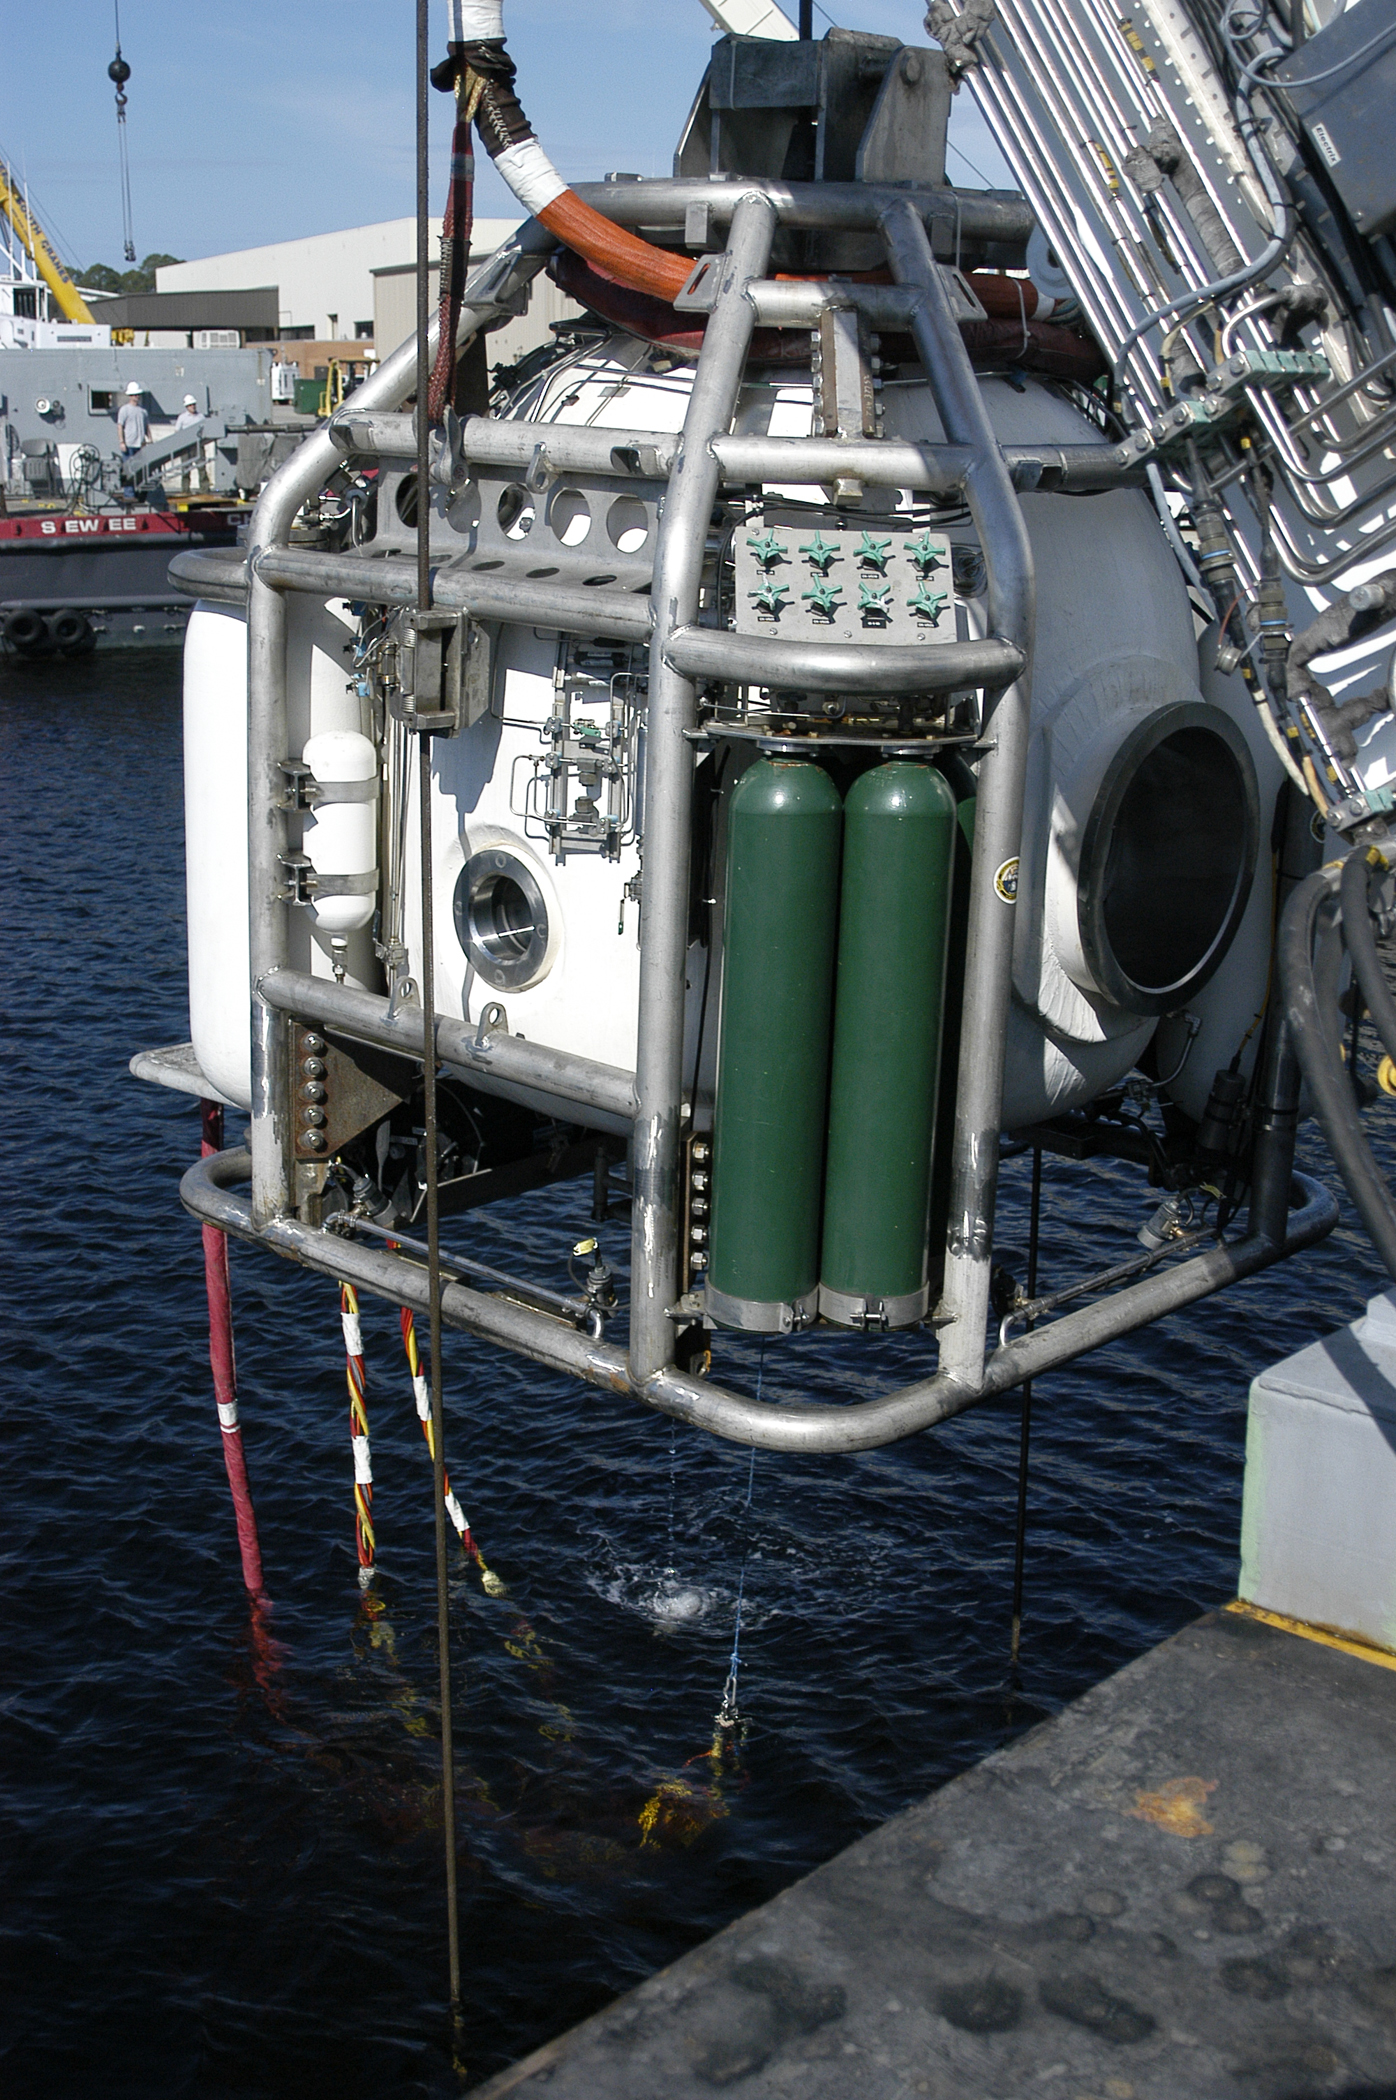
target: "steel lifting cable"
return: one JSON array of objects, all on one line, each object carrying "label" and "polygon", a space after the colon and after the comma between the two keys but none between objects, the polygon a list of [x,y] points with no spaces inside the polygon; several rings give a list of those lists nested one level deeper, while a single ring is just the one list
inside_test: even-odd
[{"label": "steel lifting cable", "polygon": [[126,120],[127,100],[125,85],[131,76],[131,69],[121,51],[119,0],[114,0],[114,11],[116,46],[114,58],[108,68],[108,76],[114,84],[118,133],[120,178],[123,219],[124,256],[127,263],[136,263]]},{"label": "steel lifting cable", "polygon": [[[461,1980],[451,1676],[442,1342],[437,1079],[436,1060],[433,864],[431,806],[432,772],[430,733],[419,728],[418,790],[422,964],[424,1135],[432,1445],[441,1726],[443,1831],[447,1913],[449,2001],[457,2065],[461,2026]],[[430,545],[429,400],[431,375],[428,342],[429,306],[429,0],[416,0],[416,170],[417,372],[416,395],[417,480],[416,535],[418,613],[425,616],[431,605]]]},{"label": "steel lifting cable", "polygon": [[358,1295],[353,1286],[341,1282],[340,1307],[346,1362],[346,1380],[349,1396],[350,1434],[354,1474],[355,1531],[361,1588],[367,1589],[375,1579],[376,1541],[373,1519],[371,1450],[366,1405],[366,1365],[364,1357]]},{"label": "steel lifting cable", "polygon": [[[750,1552],[749,1533],[744,1542],[734,1614],[734,1632],[728,1672],[718,1712],[715,1717],[712,1755],[716,1758],[735,1743],[738,1731],[743,1725],[738,1703],[738,1680],[741,1661],[740,1651],[745,1579]],[[756,1447],[753,1443],[750,1450],[748,1476],[742,1514],[749,1515],[753,1493]],[[755,1399],[759,1405],[762,1396],[765,1344],[764,1339],[760,1346]]]}]

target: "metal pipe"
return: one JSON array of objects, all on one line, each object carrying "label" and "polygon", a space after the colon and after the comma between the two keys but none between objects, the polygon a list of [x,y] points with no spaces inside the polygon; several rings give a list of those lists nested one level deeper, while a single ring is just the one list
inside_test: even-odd
[{"label": "metal pipe", "polygon": [[[996,1396],[1318,1242],[1337,1224],[1338,1205],[1323,1185],[1296,1173],[1293,1186],[1300,1199],[1279,1242],[1255,1233],[1229,1245],[1222,1244],[994,1350],[976,1386],[942,1372],[893,1393],[844,1407],[762,1402],[667,1367],[636,1383],[621,1350],[538,1312],[452,1282],[442,1290],[443,1320],[608,1391],[627,1393],[665,1414],[747,1446],[812,1453],[847,1453],[881,1447],[938,1425],[983,1400]],[[246,1199],[232,1191],[250,1173],[250,1155],[238,1151],[194,1162],[181,1180],[181,1201],[197,1220],[268,1246],[302,1265],[418,1311],[427,1305],[426,1271],[413,1261],[348,1242],[284,1216],[259,1229]]]},{"label": "metal pipe", "polygon": [[[477,574],[462,566],[435,568],[433,598],[436,607],[468,612],[477,619],[503,621],[585,635],[648,640],[652,624],[649,599],[639,594],[581,587],[570,588]],[[325,553],[299,548],[271,548],[258,555],[257,575],[277,588],[326,597],[337,596],[377,604],[416,605],[418,592],[416,564],[400,558]]]},{"label": "metal pipe", "polygon": [[1320,1183],[1295,1175],[1303,1199],[1280,1245],[1255,1233],[1230,1245],[1218,1245],[1172,1269],[1162,1270],[1110,1298],[1034,1330],[993,1351],[974,1384],[945,1372],[877,1400],[838,1408],[758,1402],[669,1368],[653,1377],[640,1396],[661,1412],[739,1443],[779,1450],[846,1454],[895,1442],[941,1424],[964,1410],[1184,1307],[1326,1237],[1338,1220],[1337,1202]]},{"label": "metal pipe", "polygon": [[[489,1033],[465,1021],[438,1014],[434,1032],[437,1060],[470,1074],[492,1077],[628,1119],[636,1112],[633,1074],[495,1030]],[[425,1041],[422,1009],[412,1004],[394,1008],[386,998],[326,979],[281,968],[262,979],[261,996],[271,1010],[340,1031],[354,1039],[423,1061]]]},{"label": "metal pipe", "polygon": [[[894,439],[790,438],[745,434],[716,436],[711,443],[725,483],[804,483],[814,487],[849,475],[872,485],[953,495],[961,490],[970,455],[965,447]],[[575,473],[644,480],[668,479],[679,450],[678,434],[476,417],[463,424],[460,455],[470,463],[557,475]],[[1025,444],[1002,447],[1016,488],[1047,493],[1089,493],[1142,483],[1144,473],[1135,454],[1125,446],[1085,443],[1057,445]],[[365,441],[346,448],[366,456],[397,456],[402,450],[396,427],[410,428],[411,419],[382,416],[343,422]],[[186,554],[172,564],[171,575],[205,558]],[[314,557],[321,561],[337,559],[378,564],[375,557]],[[454,588],[454,578],[443,574],[437,590]],[[391,442],[376,444],[381,425]],[[486,588],[483,578],[471,591]]]},{"label": "metal pipe", "polygon": [[684,1000],[694,759],[685,734],[696,721],[696,687],[668,661],[667,642],[675,629],[695,623],[710,523],[719,488],[719,470],[710,442],[732,424],[755,320],[746,286],[766,271],[778,215],[769,198],[745,192],[736,204],[727,249],[717,267],[718,290],[694,378],[659,532],[652,595],[656,624],[651,650],[645,769],[644,875],[633,1178],[630,1362],[637,1383],[672,1361],[675,1337],[669,1313],[679,1293],[677,1198],[683,1089]]},{"label": "metal pipe", "polygon": [[752,285],[751,296],[759,324],[777,327],[816,328],[823,313],[832,309],[856,309],[874,328],[905,329],[908,325],[911,296],[899,286],[861,283],[842,277],[764,279]]},{"label": "metal pipe", "polygon": [[[293,1216],[279,1216],[258,1227],[247,1199],[232,1192],[236,1183],[246,1180],[252,1166],[249,1152],[224,1152],[192,1165],[181,1181],[181,1202],[199,1220],[266,1246],[301,1265],[418,1312],[428,1312],[430,1292],[425,1266],[305,1225]],[[451,1281],[441,1289],[442,1319],[452,1327],[478,1335],[541,1364],[622,1394],[629,1390],[625,1355],[620,1349],[583,1334],[571,1323]]]},{"label": "metal pipe", "polygon": [[[290,1129],[280,1108],[288,1098],[286,1033],[258,992],[260,980],[287,960],[288,906],[280,857],[287,844],[281,761],[287,756],[286,607],[280,590],[258,574],[258,559],[270,549],[286,546],[297,512],[342,464],[342,456],[324,428],[314,433],[271,478],[258,501],[248,532],[248,821],[252,1074],[253,1209],[262,1220],[288,1209],[293,1197]],[[469,341],[520,281],[526,283],[541,268],[544,257],[524,254],[512,243],[483,267],[476,280],[487,294],[476,302],[468,285],[459,340]],[[412,338],[386,358],[355,395],[360,411],[397,407],[414,383],[417,352]]]},{"label": "metal pipe", "polygon": [[416,414],[388,412],[364,414],[360,411],[356,394],[353,406],[339,410],[326,426],[327,435],[342,454],[410,458],[417,454]]},{"label": "metal pipe", "polygon": [[1013,683],[985,695],[984,736],[989,745],[979,775],[969,909],[943,1305],[950,1323],[941,1329],[941,1372],[975,1386],[983,1375],[1002,1099],[1004,1052],[1009,1016],[1017,875],[1030,725],[1029,708],[1034,611],[1033,558],[1021,511],[919,215],[905,200],[888,205],[879,219],[894,277],[921,292],[911,326],[947,438],[975,450],[966,478],[966,497],[980,537],[988,575],[987,617],[991,635],[1011,644],[1021,668]]},{"label": "metal pipe", "polygon": [[686,676],[762,685],[773,689],[872,694],[945,692],[968,687],[1001,685],[1023,673],[1024,651],[997,637],[920,645],[886,645],[785,640],[692,626],[675,630],[664,645],[665,662]]},{"label": "metal pipe", "polygon": [[884,208],[905,201],[918,216],[957,225],[963,238],[1025,243],[1036,224],[1031,205],[1018,193],[915,186],[903,188],[858,183],[803,183],[742,175],[724,180],[663,178],[623,184],[589,183],[574,185],[578,197],[617,224],[660,231],[682,231],[689,205],[703,205],[719,225],[729,223],[744,198],[755,195],[769,199],[785,228],[874,231]]}]

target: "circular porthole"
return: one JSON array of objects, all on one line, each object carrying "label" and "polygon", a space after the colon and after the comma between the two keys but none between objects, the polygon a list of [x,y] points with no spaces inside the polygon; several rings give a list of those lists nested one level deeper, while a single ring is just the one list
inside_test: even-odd
[{"label": "circular porthole", "polygon": [[1143,1015],[1178,1011],[1209,980],[1227,953],[1249,898],[1259,844],[1259,800],[1253,761],[1240,731],[1221,710],[1198,703],[1179,703],[1159,710],[1125,740],[1105,773],[1082,838],[1076,902],[1083,954],[1100,990],[1124,1009]]},{"label": "circular porthole", "polygon": [[544,897],[534,873],[521,858],[501,848],[488,848],[469,858],[456,881],[453,904],[456,935],[474,970],[487,985],[501,991],[526,989],[545,974],[550,923]]},{"label": "circular porthole", "polygon": [[497,517],[500,528],[509,539],[518,541],[525,538],[531,530],[535,519],[534,498],[521,484],[509,484],[502,490],[497,503]]},{"label": "circular porthole", "polygon": [[549,507],[549,523],[555,538],[568,547],[580,545],[587,538],[591,528],[591,511],[586,496],[578,489],[564,486],[554,494]]},{"label": "circular porthole", "polygon": [[643,502],[633,497],[623,496],[615,499],[607,514],[607,531],[612,542],[622,554],[636,554],[642,549],[649,536],[649,515]]}]

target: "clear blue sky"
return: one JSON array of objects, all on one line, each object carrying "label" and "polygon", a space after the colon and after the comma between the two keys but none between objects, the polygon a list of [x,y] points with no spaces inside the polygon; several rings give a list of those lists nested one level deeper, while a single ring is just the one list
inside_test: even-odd
[{"label": "clear blue sky", "polygon": [[[122,43],[132,71],[128,117],[136,249],[191,258],[413,213],[413,9],[408,0],[337,0],[334,6],[279,0],[121,0]],[[649,175],[666,173],[714,33],[700,0],[506,0],[506,23],[524,105],[560,172],[577,182],[619,169]],[[105,71],[115,44],[110,0],[8,0],[0,33],[0,148],[29,183],[33,203],[66,262],[122,267],[114,93]],[[838,0],[841,23],[924,43],[922,0]],[[1012,182],[965,90],[957,97],[951,135],[992,183]],[[433,203],[440,210],[450,103],[433,92]],[[481,215],[513,213],[512,202],[482,153],[476,205]],[[950,179],[973,185],[979,179],[951,152]]]}]

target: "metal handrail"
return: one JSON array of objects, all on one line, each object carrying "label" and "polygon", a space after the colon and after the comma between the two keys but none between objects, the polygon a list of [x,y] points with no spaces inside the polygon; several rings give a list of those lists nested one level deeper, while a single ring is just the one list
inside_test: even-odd
[{"label": "metal handrail", "polygon": [[[945,1371],[875,1399],[843,1406],[765,1402],[667,1367],[637,1385],[621,1348],[578,1332],[572,1322],[452,1280],[442,1288],[442,1321],[604,1389],[633,1396],[664,1413],[729,1440],[763,1449],[844,1454],[878,1448],[919,1433],[1179,1309],[1324,1239],[1337,1222],[1338,1205],[1327,1188],[1295,1173],[1292,1193],[1300,1197],[1279,1239],[1258,1231],[1211,1248],[992,1351],[977,1382]],[[316,1271],[420,1312],[428,1305],[428,1275],[423,1265],[283,1216],[259,1225],[246,1198],[233,1192],[252,1170],[247,1151],[226,1151],[194,1162],[181,1179],[180,1200],[200,1222],[262,1244]]]}]

